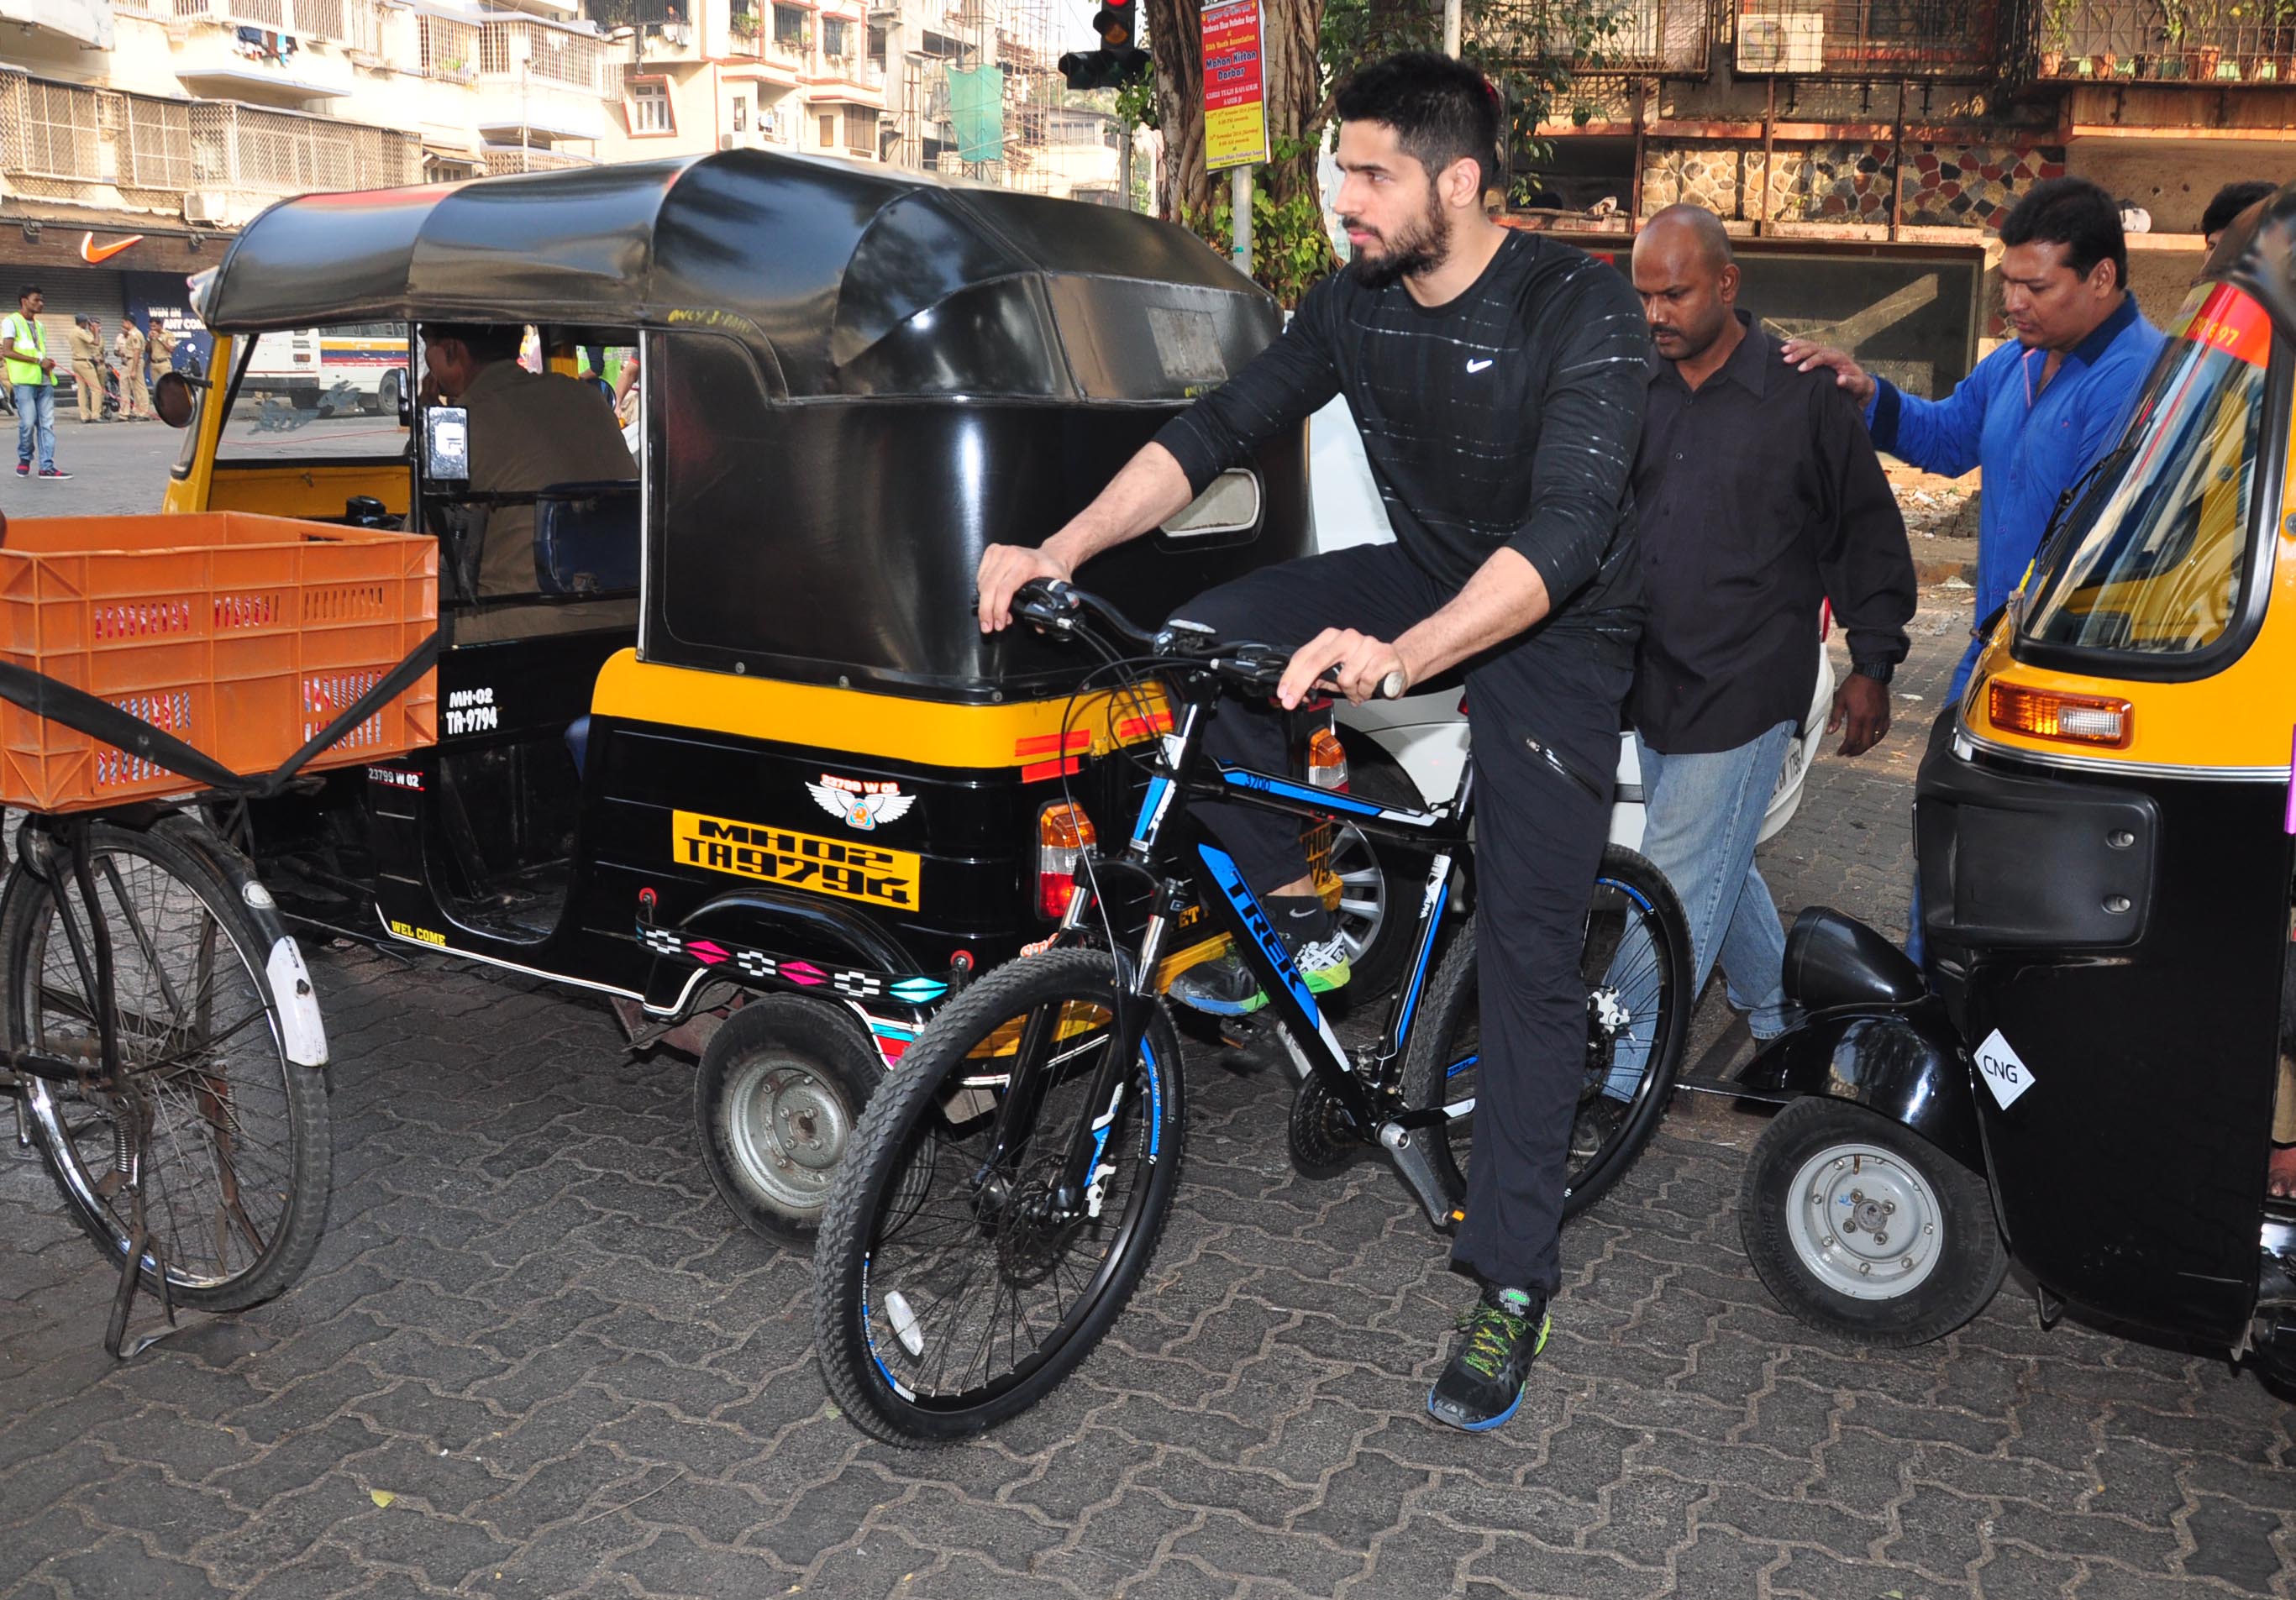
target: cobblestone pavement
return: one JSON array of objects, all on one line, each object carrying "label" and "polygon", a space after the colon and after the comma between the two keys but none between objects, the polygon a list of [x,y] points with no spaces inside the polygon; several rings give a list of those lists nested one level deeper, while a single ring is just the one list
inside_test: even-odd
[{"label": "cobblestone pavement", "polygon": [[[1835,1348],[1783,1315],[1751,1277],[1736,1242],[1735,1188],[1756,1120],[1686,1102],[1620,1190],[1565,1234],[1567,1286],[1523,1415],[1488,1438],[1437,1431],[1419,1413],[1446,1324],[1470,1296],[1395,1182],[1372,1168],[1325,1185],[1295,1179],[1283,1155],[1284,1085],[1197,1054],[1191,1155],[1177,1217],[1140,1294],[1100,1354],[1054,1399],[991,1439],[936,1455],[881,1449],[828,1409],[808,1347],[808,1263],[733,1230],[700,1171],[681,1061],[627,1058],[604,1011],[520,982],[340,949],[316,957],[332,1041],[338,1171],[330,1232],[304,1282],[270,1306],[184,1333],[125,1367],[99,1352],[108,1283],[29,1159],[0,1158],[0,1594],[69,1596],[418,1595],[1077,1596],[1793,1596],[1824,1600],[2077,1595],[2089,1600],[2296,1592],[2296,1412],[2226,1364],[2066,1326],[2044,1335],[2016,1283],[1962,1333],[1906,1352]],[[1905,725],[1874,757],[1817,765],[1802,814],[1767,857],[1783,902],[1827,901],[1886,923],[1904,914],[1908,786],[1920,732],[1959,642],[1967,596],[1937,592],[1898,703]]]}]

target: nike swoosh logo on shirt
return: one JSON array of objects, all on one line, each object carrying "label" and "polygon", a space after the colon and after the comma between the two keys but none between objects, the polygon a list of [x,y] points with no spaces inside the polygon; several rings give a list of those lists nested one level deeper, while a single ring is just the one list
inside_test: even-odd
[{"label": "nike swoosh logo on shirt", "polygon": [[1480,372],[1490,367],[1494,363],[1492,359],[1471,360],[1466,363],[1465,371],[1471,374]]}]

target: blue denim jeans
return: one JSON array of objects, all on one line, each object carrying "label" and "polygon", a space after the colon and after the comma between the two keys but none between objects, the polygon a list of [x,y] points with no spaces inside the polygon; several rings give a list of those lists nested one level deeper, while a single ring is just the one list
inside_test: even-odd
[{"label": "blue denim jeans", "polygon": [[[1748,1016],[1755,1038],[1773,1038],[1798,1019],[1783,992],[1784,932],[1774,901],[1753,858],[1761,824],[1797,725],[1786,721],[1740,747],[1710,754],[1665,755],[1636,739],[1645,807],[1644,853],[1666,875],[1682,902],[1693,943],[1693,975],[1685,1000],[1693,1005],[1718,960],[1725,972],[1729,1002]],[[1607,978],[1637,1023],[1617,1039],[1607,1092],[1620,1098],[1630,1095],[1647,1059],[1657,979],[1646,937],[1637,926],[1615,951]]]},{"label": "blue denim jeans", "polygon": [[54,389],[52,385],[13,385],[13,398],[18,415],[18,449],[20,463],[33,463],[37,437],[38,469],[45,470],[53,467]]}]

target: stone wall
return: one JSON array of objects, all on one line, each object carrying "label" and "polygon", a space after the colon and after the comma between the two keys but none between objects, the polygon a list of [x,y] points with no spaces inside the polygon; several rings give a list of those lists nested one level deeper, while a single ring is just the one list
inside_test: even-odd
[{"label": "stone wall", "polygon": [[[1902,221],[1908,225],[1985,227],[2033,183],[2065,172],[2064,150],[2059,146],[1910,143],[1906,147]],[[1776,204],[1768,214],[1776,220],[1887,225],[1893,186],[1890,144],[1857,143],[1777,146],[1771,159]],[[1653,143],[1646,152],[1643,196],[1644,215],[1679,201],[1702,205],[1728,219],[1763,216],[1764,160],[1758,143]]]}]

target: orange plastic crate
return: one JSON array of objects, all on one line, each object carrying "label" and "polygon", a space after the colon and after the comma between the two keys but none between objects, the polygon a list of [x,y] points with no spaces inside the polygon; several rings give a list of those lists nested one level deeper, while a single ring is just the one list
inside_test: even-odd
[{"label": "orange plastic crate", "polygon": [[[10,520],[0,547],[0,657],[100,698],[190,744],[233,771],[250,776],[272,771],[435,631],[438,543],[430,537],[235,512]],[[12,705],[0,702],[0,801],[17,808],[56,813],[197,790],[197,783]],[[309,764],[312,771],[403,755],[436,739],[436,672],[430,673]]]}]

